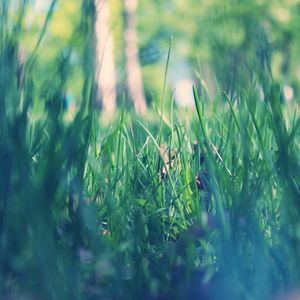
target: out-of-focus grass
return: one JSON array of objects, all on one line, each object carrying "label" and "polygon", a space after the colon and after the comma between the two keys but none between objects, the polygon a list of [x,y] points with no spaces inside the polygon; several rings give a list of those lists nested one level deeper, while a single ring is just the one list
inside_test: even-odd
[{"label": "out-of-focus grass", "polygon": [[[84,83],[80,109],[69,123],[64,122],[63,104],[65,81],[68,76],[68,57],[56,61],[54,78],[44,83],[43,93],[36,89],[34,77],[35,55],[30,56],[24,65],[24,76],[21,85],[18,79],[20,64],[17,54],[20,38],[13,28],[7,27],[5,21],[8,1],[1,3],[0,101],[0,297],[4,299],[27,297],[34,299],[202,299],[271,299],[274,294],[299,285],[300,277],[298,263],[300,258],[299,217],[299,111],[292,105],[281,104],[280,89],[273,83],[270,70],[263,76],[236,87],[232,98],[221,92],[214,101],[207,103],[203,94],[194,89],[195,107],[193,112],[183,114],[173,109],[163,117],[139,119],[121,109],[114,123],[108,129],[101,126],[96,115],[93,77],[92,40],[93,8],[92,1],[84,1],[81,28],[86,40],[83,64]],[[42,103],[38,116],[33,108],[36,103]]]}]

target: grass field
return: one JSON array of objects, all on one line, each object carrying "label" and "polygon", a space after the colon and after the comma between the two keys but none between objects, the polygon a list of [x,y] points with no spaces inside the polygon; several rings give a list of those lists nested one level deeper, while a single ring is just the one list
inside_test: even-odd
[{"label": "grass field", "polygon": [[19,67],[17,57],[18,41],[15,34],[1,34],[0,69],[0,299],[264,299],[277,299],[278,295],[297,288],[300,283],[300,196],[299,107],[296,102],[282,101],[282,92],[273,81],[271,72],[267,71],[230,96],[220,91],[213,101],[208,101],[203,91],[194,88],[195,107],[191,110],[183,112],[172,106],[168,110],[139,117],[121,107],[112,124],[103,125],[95,108],[93,77],[87,65],[80,107],[70,122],[66,122],[63,107],[63,86],[66,74],[63,63],[59,62],[56,79],[45,83],[41,92],[35,88],[34,71],[34,56],[30,57],[25,67],[24,81],[20,85],[16,75]]}]

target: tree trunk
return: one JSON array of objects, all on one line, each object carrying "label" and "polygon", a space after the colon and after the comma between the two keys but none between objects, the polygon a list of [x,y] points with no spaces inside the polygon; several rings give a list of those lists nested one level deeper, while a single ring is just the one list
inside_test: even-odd
[{"label": "tree trunk", "polygon": [[124,0],[124,36],[125,58],[126,63],[127,83],[127,87],[129,95],[133,102],[134,108],[136,112],[141,114],[145,112],[147,108],[147,106],[143,88],[143,84],[141,68],[138,55],[138,42],[136,24],[136,16],[137,0]]},{"label": "tree trunk", "polygon": [[98,92],[98,96],[101,100],[102,108],[104,112],[109,114],[113,113],[116,109],[116,76],[114,56],[114,48],[113,37],[110,28],[110,16],[109,9],[108,0],[95,0],[96,6],[96,21],[95,25],[96,45],[96,74],[95,79],[97,84]]}]

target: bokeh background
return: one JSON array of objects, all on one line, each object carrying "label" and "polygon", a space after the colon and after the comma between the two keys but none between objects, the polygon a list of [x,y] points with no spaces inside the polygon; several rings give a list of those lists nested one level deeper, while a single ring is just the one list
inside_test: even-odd
[{"label": "bokeh background", "polygon": [[[138,59],[142,70],[143,87],[148,106],[157,105],[161,97],[170,38],[173,38],[167,84],[169,95],[174,95],[178,105],[192,105],[191,86],[205,84],[212,99],[220,88],[229,92],[238,85],[244,85],[253,69],[259,70],[270,62],[274,80],[282,90],[286,100],[296,100],[299,96],[300,68],[299,58],[300,42],[300,5],[298,0],[281,1],[277,0],[249,0],[242,1],[226,0],[187,0],[153,1],[139,0],[134,12],[136,21]],[[53,74],[53,62],[61,57],[70,56],[66,89],[77,102],[83,82],[78,60],[85,58],[80,55],[84,42],[77,32],[80,24],[82,9],[80,1],[69,0],[56,2],[53,14],[53,18],[47,30],[47,35],[38,50],[37,76],[39,84],[49,78],[49,74]],[[107,0],[109,14],[105,21],[107,26],[106,39],[112,38],[112,43],[106,43],[106,52],[113,53],[114,65],[106,67],[105,73],[114,72],[116,77],[114,86],[106,89],[116,89],[119,104],[122,100],[122,94],[126,86],[126,60],[124,35],[126,29],[123,0]],[[24,56],[33,49],[51,2],[47,0],[31,1],[24,22],[24,37],[21,44],[24,49]],[[96,12],[102,21],[101,10],[105,9],[100,6]],[[172,97],[168,97],[167,104]]]}]

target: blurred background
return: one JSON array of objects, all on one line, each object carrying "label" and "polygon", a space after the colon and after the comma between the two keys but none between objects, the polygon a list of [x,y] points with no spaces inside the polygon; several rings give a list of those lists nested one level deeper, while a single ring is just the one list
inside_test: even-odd
[{"label": "blurred background", "polygon": [[[162,96],[165,68],[171,37],[173,40],[167,80],[167,95],[165,103],[168,108],[173,97],[177,106],[193,106],[192,85],[205,89],[208,98],[213,99],[219,90],[234,93],[238,86],[245,86],[256,76],[261,76],[262,70],[272,70],[273,79],[281,90],[285,101],[297,101],[299,97],[300,67],[299,57],[300,49],[300,2],[296,0],[222,0],[171,0],[167,1],[153,0],[98,0],[95,4],[93,15],[95,23],[94,37],[96,77],[98,89],[98,102],[105,112],[114,111],[122,101],[124,90],[126,93],[127,105],[141,111],[158,106]],[[84,40],[79,32],[82,9],[81,1],[73,0],[64,1],[60,0],[55,2],[53,14],[47,33],[37,52],[36,73],[36,84],[40,85],[55,73],[54,64],[58,59],[68,61],[68,77],[65,87],[69,109],[73,111],[78,104],[83,80],[80,60],[88,58],[81,56]],[[31,0],[24,19],[23,34],[21,45],[22,57],[29,55],[35,46],[49,8],[52,2],[48,0]]]}]

